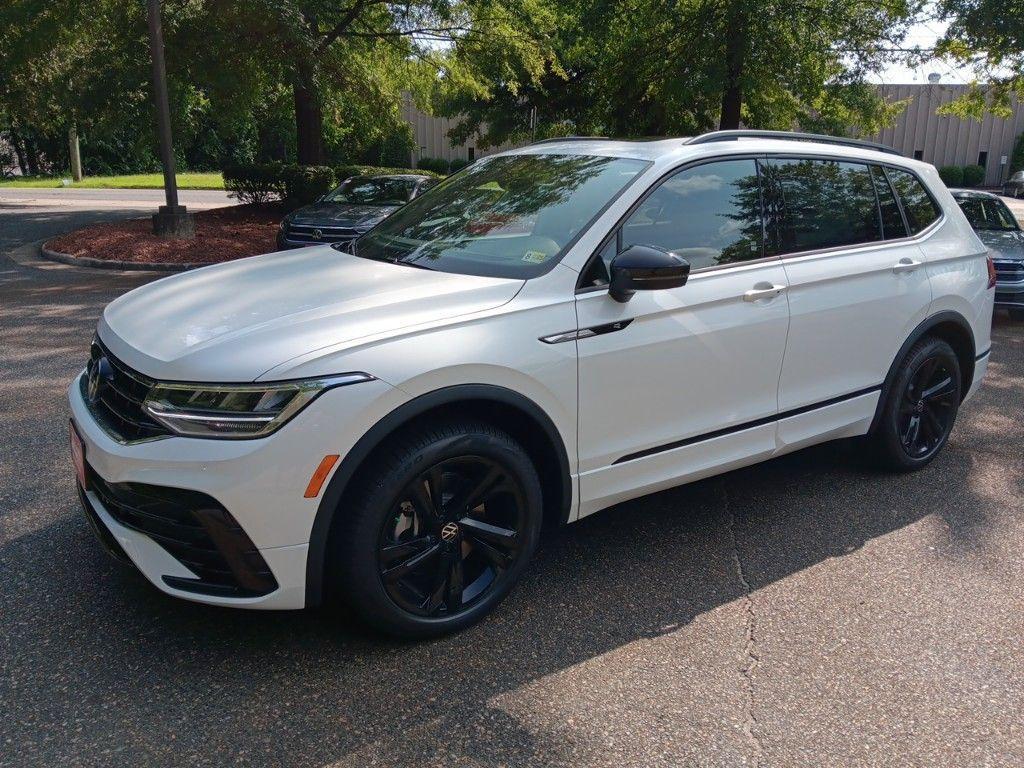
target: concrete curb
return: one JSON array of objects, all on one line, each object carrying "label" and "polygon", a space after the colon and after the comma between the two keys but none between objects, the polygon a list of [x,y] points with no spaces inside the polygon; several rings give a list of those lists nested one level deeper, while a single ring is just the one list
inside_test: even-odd
[{"label": "concrete curb", "polygon": [[134,262],[98,259],[90,257],[78,257],[52,250],[46,247],[46,241],[40,245],[39,253],[42,258],[72,266],[123,271],[166,272],[171,273],[185,271],[211,265],[203,263],[148,263],[142,264]]}]

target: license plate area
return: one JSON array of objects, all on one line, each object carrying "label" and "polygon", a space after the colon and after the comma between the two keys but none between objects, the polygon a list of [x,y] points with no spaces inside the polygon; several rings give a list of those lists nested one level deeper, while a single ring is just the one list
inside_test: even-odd
[{"label": "license plate area", "polygon": [[85,460],[85,447],[73,421],[69,421],[69,434],[71,458],[78,483],[83,490],[88,488]]}]

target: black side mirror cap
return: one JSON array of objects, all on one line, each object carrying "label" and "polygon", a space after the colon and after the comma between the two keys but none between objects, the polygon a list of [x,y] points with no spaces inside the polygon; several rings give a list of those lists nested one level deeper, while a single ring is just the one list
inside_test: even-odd
[{"label": "black side mirror cap", "polygon": [[655,247],[643,245],[633,245],[612,259],[610,274],[609,296],[620,303],[628,302],[637,290],[659,290],[679,287],[686,284],[690,270],[690,265],[681,255]]}]

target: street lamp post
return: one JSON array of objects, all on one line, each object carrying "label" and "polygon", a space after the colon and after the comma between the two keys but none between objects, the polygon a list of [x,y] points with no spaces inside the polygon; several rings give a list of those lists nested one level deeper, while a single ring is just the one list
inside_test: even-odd
[{"label": "street lamp post", "polygon": [[160,206],[157,213],[153,215],[153,232],[159,236],[189,238],[194,237],[194,222],[192,214],[187,212],[185,206],[179,205],[173,152],[160,11],[160,0],[148,0],[148,21],[153,73],[154,99],[157,115],[161,160],[163,169],[166,206]]}]

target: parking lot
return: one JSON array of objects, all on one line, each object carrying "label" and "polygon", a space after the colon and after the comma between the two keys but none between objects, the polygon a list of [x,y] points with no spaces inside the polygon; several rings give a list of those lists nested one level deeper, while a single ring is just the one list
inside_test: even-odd
[{"label": "parking lot", "polygon": [[325,612],[259,613],[209,608],[168,598],[99,550],[78,508],[67,451],[64,389],[83,364],[97,318],[106,302],[151,276],[33,264],[23,246],[69,213],[0,206],[0,675],[0,765],[524,765],[551,766],[1024,765],[1022,636],[1024,624],[1024,326],[997,316],[988,380],[962,412],[948,448],[930,468],[905,477],[877,473],[864,465],[857,442],[831,444],[606,510],[547,539],[525,581],[492,617],[460,635],[425,643],[401,644],[366,635],[344,616]]}]

